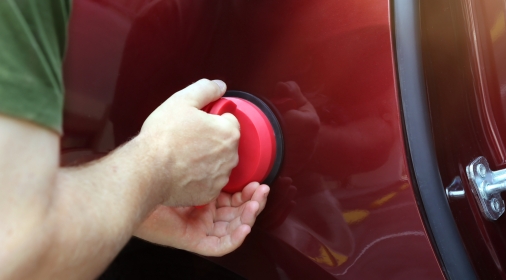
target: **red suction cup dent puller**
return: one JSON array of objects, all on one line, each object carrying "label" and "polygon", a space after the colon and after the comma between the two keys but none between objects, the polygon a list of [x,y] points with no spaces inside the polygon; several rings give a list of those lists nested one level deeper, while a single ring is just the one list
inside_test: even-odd
[{"label": "red suction cup dent puller", "polygon": [[273,128],[264,113],[254,104],[244,99],[233,97],[224,97],[208,105],[202,110],[212,114],[221,115],[225,113],[232,113],[239,121],[241,134],[238,148],[239,160],[238,164],[232,171],[228,183],[222,190],[229,193],[234,193],[240,191],[249,183],[254,181],[261,182],[266,178],[273,166],[276,155],[276,140]]}]

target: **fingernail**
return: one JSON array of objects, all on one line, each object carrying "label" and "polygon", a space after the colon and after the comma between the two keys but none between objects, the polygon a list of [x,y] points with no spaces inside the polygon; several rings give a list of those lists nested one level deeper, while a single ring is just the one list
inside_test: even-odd
[{"label": "fingernail", "polygon": [[214,82],[219,86],[222,91],[225,91],[226,89],[226,85],[223,81],[219,80],[213,80],[213,82]]}]

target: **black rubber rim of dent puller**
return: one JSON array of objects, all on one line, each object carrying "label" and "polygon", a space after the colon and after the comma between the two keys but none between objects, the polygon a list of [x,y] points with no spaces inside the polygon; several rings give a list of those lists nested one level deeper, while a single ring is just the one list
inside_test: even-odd
[{"label": "black rubber rim of dent puller", "polygon": [[280,125],[274,113],[266,103],[259,98],[253,95],[246,92],[234,90],[228,90],[224,95],[224,97],[233,97],[240,98],[246,100],[250,102],[260,109],[265,115],[269,121],[273,129],[275,137],[276,145],[276,153],[273,165],[270,171],[265,179],[261,183],[269,185],[274,181],[280,169],[284,153],[284,148],[283,137]]}]

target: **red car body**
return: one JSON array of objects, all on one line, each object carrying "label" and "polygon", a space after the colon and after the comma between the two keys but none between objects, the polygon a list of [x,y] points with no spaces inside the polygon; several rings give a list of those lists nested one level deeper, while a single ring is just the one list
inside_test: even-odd
[{"label": "red car body", "polygon": [[[386,0],[338,1],[274,1],[74,0],[69,32],[69,46],[65,63],[66,90],[64,136],[62,142],[62,164],[76,164],[102,156],[137,134],[145,118],[162,102],[178,90],[203,77],[224,80],[230,89],[245,91],[265,101],[278,117],[284,136],[285,154],[279,175],[272,184],[267,206],[243,245],[235,252],[212,261],[241,276],[250,279],[442,279],[451,275],[431,229],[435,227],[422,207],[423,195],[418,189],[409,152],[414,146],[407,146],[400,93],[404,73],[396,52],[402,41],[396,45],[394,24],[394,4]],[[420,9],[428,14],[432,7],[427,4]],[[443,175],[445,185],[454,174]],[[431,99],[431,110],[438,101]]]}]

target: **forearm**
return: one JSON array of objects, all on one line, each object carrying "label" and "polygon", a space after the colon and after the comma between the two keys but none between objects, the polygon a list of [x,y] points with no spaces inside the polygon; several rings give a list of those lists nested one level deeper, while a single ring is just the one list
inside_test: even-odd
[{"label": "forearm", "polygon": [[[13,137],[0,137],[0,168],[5,171],[0,173],[0,259],[0,279],[46,279],[93,278],[109,263],[131,236],[134,230],[157,204],[161,203],[167,194],[159,193],[163,188],[157,187],[159,183],[157,173],[151,172],[156,165],[151,156],[161,151],[150,151],[151,146],[141,143],[143,136],[138,136],[106,157],[86,165],[74,168],[58,168],[58,136],[50,132],[42,131],[36,135],[31,133],[32,125],[14,120],[7,120],[0,118],[0,124],[4,129],[5,134]],[[16,144],[16,139],[33,139],[23,145]]]},{"label": "forearm", "polygon": [[101,160],[82,167],[59,169],[54,194],[54,202],[50,217],[58,230],[54,237],[55,242],[47,257],[47,261],[54,262],[44,266],[50,269],[59,268],[58,275],[64,278],[70,275],[87,278],[95,276],[111,261],[129,239],[136,228],[156,205],[163,202],[164,194],[156,192],[154,186],[158,184],[156,174],[150,174],[148,167],[154,164],[148,146],[142,143],[141,135],[134,139]]}]

